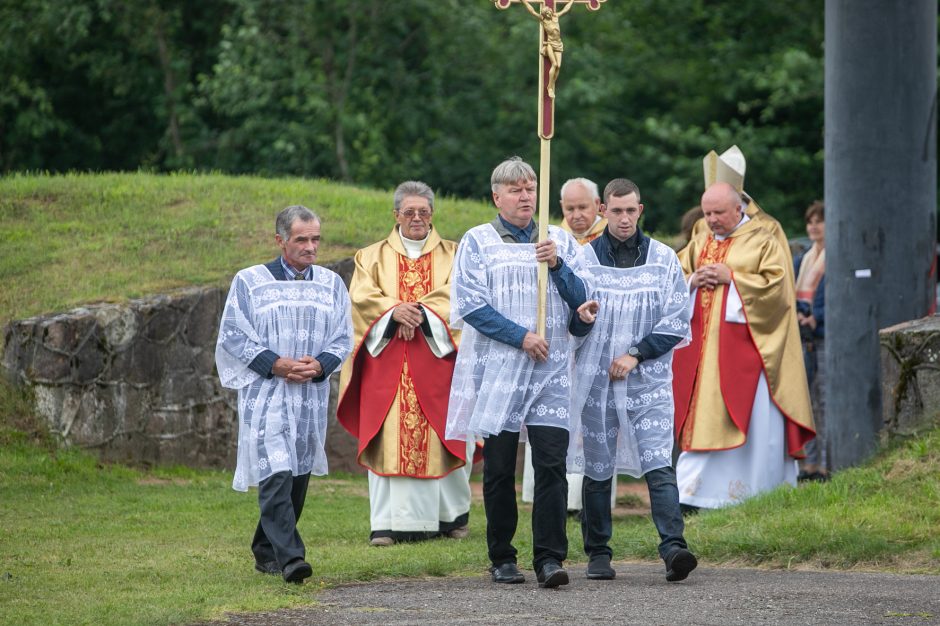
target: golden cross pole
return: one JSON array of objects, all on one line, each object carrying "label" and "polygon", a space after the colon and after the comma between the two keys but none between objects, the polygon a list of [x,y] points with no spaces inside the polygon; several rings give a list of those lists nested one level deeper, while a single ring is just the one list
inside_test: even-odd
[{"label": "golden cross pole", "polygon": [[[540,162],[538,186],[539,193],[538,206],[539,242],[548,239],[550,167],[550,155],[551,139],[554,133],[554,108],[557,78],[561,67],[563,48],[559,18],[572,9],[575,4],[583,4],[590,10],[598,10],[606,0],[557,0],[557,4],[564,6],[556,11],[556,0],[493,0],[498,9],[506,9],[513,4],[522,4],[529,13],[540,21],[539,51],[538,132],[540,139]],[[544,338],[546,334],[545,322],[548,279],[548,265],[543,262],[538,265],[538,294],[537,333]],[[542,5],[537,12],[533,5]]]}]

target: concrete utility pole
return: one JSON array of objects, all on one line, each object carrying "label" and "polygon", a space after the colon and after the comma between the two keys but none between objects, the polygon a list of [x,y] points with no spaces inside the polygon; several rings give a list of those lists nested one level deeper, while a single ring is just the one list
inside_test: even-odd
[{"label": "concrete utility pole", "polygon": [[926,315],[933,297],[928,278],[935,247],[937,198],[937,0],[825,0],[825,192],[826,214],[826,417],[830,465],[834,470],[858,463],[874,452],[882,424],[878,329]]}]

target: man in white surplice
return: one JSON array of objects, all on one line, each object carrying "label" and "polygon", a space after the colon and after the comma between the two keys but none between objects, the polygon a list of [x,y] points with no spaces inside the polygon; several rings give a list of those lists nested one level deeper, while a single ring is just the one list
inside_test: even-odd
[{"label": "man in white surplice", "polygon": [[580,321],[595,326],[576,353],[571,412],[581,416],[581,431],[572,433],[570,465],[584,473],[581,522],[585,553],[589,556],[587,578],[606,581],[616,577],[610,561],[613,553],[609,544],[612,534],[611,502],[612,480],[618,473],[645,477],[649,491],[652,517],[660,537],[659,553],[665,564],[667,581],[683,581],[698,563],[686,544],[675,471],[672,466],[673,417],[672,368],[673,349],[689,340],[688,290],[677,255],[667,246],[645,235],[637,223],[644,210],[637,184],[622,178],[611,181],[605,189],[602,210],[609,221],[603,234],[585,246],[586,263],[593,275],[594,298],[579,309]]},{"label": "man in white surplice", "polygon": [[301,582],[313,573],[305,558],[305,547],[296,527],[303,507],[310,474],[321,475],[328,473],[324,447],[330,386],[329,377],[349,354],[353,340],[349,297],[342,279],[334,272],[315,265],[320,239],[320,219],[303,206],[290,206],[277,215],[275,239],[283,254],[268,264],[245,268],[236,274],[225,303],[216,350],[216,365],[223,386],[238,390],[239,425],[237,459],[233,488],[241,492],[257,485],[260,517],[251,546],[258,572],[282,575],[286,582]]},{"label": "man in white surplice", "polygon": [[[491,176],[492,194],[499,213],[492,222],[470,229],[460,242],[454,264],[451,316],[452,328],[464,329],[449,398],[446,435],[448,439],[483,439],[483,487],[487,526],[487,540],[493,582],[520,583],[525,580],[516,563],[516,550],[512,543],[518,520],[515,485],[515,472],[520,432],[524,426],[532,446],[535,481],[533,514],[533,564],[540,586],[552,588],[569,582],[562,564],[567,555],[566,518],[566,454],[568,446],[571,342],[567,330],[573,311],[584,302],[589,291],[583,265],[583,252],[572,236],[557,227],[549,226],[549,239],[536,243],[538,228],[533,219],[536,196],[536,176],[532,167],[516,156],[498,165]],[[550,276],[546,310],[546,339],[533,332],[536,327],[538,262],[547,262]]]}]

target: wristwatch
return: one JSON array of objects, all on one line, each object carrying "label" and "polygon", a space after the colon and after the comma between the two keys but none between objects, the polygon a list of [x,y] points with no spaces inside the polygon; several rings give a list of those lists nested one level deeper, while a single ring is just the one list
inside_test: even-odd
[{"label": "wristwatch", "polygon": [[636,346],[633,346],[628,349],[627,354],[637,359],[638,364],[644,362],[644,357]]}]

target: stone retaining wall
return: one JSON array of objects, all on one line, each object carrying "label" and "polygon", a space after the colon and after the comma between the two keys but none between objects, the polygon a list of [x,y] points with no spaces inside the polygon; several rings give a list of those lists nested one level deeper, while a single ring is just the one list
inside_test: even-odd
[{"label": "stone retaining wall", "polygon": [[[133,300],[126,303],[89,305],[58,315],[36,317],[12,323],[6,328],[2,365],[5,376],[16,384],[33,388],[38,412],[65,444],[97,450],[103,459],[136,463],[186,464],[190,466],[234,468],[237,432],[236,393],[220,386],[214,365],[215,342],[226,289],[192,288],[169,294]],[[334,421],[338,376],[333,377],[327,447],[331,470],[358,471],[355,441]],[[351,258],[329,266],[349,283],[354,266]]]},{"label": "stone retaining wall", "polygon": [[880,331],[883,415],[886,434],[908,435],[940,421],[940,316],[932,316],[892,326]]}]

